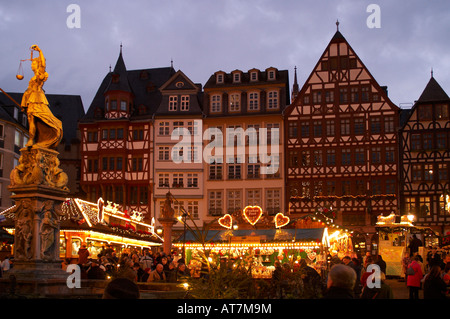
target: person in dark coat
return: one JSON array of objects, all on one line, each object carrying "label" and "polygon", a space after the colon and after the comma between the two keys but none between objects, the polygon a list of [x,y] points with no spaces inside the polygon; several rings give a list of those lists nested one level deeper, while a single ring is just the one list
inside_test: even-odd
[{"label": "person in dark coat", "polygon": [[354,269],[343,264],[336,264],[332,266],[328,275],[327,285],[327,289],[322,299],[354,299],[354,293],[353,291],[356,279],[356,273]]},{"label": "person in dark coat", "polygon": [[445,281],[441,277],[441,268],[438,264],[431,267],[430,271],[426,277],[424,282],[423,289],[424,299],[445,299],[445,296],[447,287]]},{"label": "person in dark coat", "polygon": [[386,263],[383,259],[381,255],[377,255],[377,257],[376,264],[380,267],[380,271],[385,274],[386,272],[386,267],[387,267]]},{"label": "person in dark coat", "polygon": [[419,247],[423,245],[421,240],[417,238],[417,237],[414,233],[412,237],[412,238],[408,247],[410,250],[410,256],[413,257],[414,257],[414,254],[418,252]]}]

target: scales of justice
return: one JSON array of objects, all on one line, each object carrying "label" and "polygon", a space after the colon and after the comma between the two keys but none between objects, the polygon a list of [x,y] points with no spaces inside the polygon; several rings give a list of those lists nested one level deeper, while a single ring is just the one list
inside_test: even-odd
[{"label": "scales of justice", "polygon": [[[66,284],[67,274],[61,268],[59,250],[61,206],[69,192],[67,187],[68,176],[60,167],[57,148],[63,136],[62,122],[52,114],[43,87],[48,77],[46,70],[46,61],[42,51],[37,45],[31,45],[31,59],[21,60],[16,78],[20,80],[24,79],[22,62],[31,61],[31,68],[34,74],[31,78],[20,104],[0,88],[0,90],[20,108],[27,116],[29,128],[29,139],[25,147],[20,150],[21,154],[18,164],[10,173],[10,184],[8,188],[12,193],[11,197],[16,204],[11,210],[15,216],[14,253],[14,266],[10,271],[9,278],[1,278],[0,283],[0,288],[10,286],[14,283],[16,290],[26,294],[43,295],[64,293],[64,289],[68,289]],[[38,53],[38,57],[33,57],[34,53]]]}]

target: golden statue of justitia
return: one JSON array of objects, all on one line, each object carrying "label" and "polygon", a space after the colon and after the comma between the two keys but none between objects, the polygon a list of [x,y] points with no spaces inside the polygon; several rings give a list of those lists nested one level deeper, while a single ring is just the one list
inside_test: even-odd
[{"label": "golden statue of justitia", "polygon": [[[31,53],[31,67],[35,75],[30,79],[28,87],[24,93],[21,103],[21,107],[23,112],[27,113],[29,125],[29,140],[26,146],[29,147],[34,145],[46,148],[56,149],[59,144],[63,136],[62,122],[53,115],[48,106],[48,101],[42,88],[48,77],[46,70],[46,63],[45,58],[41,50],[36,44],[30,47]],[[33,59],[33,51],[39,52],[39,56]]]}]

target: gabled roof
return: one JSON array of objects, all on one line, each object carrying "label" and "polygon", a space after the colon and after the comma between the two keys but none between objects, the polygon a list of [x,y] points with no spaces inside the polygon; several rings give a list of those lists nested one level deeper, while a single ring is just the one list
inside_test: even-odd
[{"label": "gabled roof", "polygon": [[[155,116],[176,116],[199,115],[203,115],[202,106],[202,95],[201,84],[196,84],[189,79],[181,70],[178,70],[169,80],[161,86],[159,90],[162,94],[161,102],[158,108],[155,112]],[[169,94],[173,95],[177,94],[190,95],[189,106],[189,110],[185,111],[181,111],[180,105],[181,101],[178,101],[178,106],[176,111],[169,111],[168,107],[169,103]]]},{"label": "gabled roof", "polygon": [[447,94],[438,83],[434,78],[433,76],[432,76],[429,81],[424,90],[417,101],[418,102],[429,102],[436,101],[449,100],[449,96]]}]

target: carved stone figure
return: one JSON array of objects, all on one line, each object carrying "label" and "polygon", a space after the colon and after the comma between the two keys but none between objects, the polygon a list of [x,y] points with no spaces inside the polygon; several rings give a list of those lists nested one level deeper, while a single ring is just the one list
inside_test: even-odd
[{"label": "carved stone figure", "polygon": [[42,259],[47,260],[53,260],[55,253],[55,240],[59,238],[55,237],[58,233],[59,227],[59,215],[54,206],[54,201],[49,200],[44,203],[42,210],[43,216],[41,220],[40,230],[41,246],[41,250],[40,255]]},{"label": "carved stone figure", "polygon": [[33,236],[32,231],[34,212],[32,208],[31,201],[30,199],[24,199],[23,198],[13,211],[16,213],[16,237],[15,246],[16,244],[15,253],[17,259],[28,259],[32,258],[32,250],[31,244]]},{"label": "carved stone figure", "polygon": [[[61,141],[63,133],[61,121],[54,116],[48,107],[49,103],[42,88],[48,77],[46,70],[46,63],[45,58],[41,50],[37,45],[33,45],[30,49],[32,50],[31,55],[31,67],[35,75],[30,79],[28,88],[23,95],[21,103],[22,111],[26,113],[28,118],[30,138],[26,146],[30,147],[34,145],[40,146],[46,148],[56,148]],[[33,51],[39,52],[39,56],[33,59]]]},{"label": "carved stone figure", "polygon": [[11,182],[10,187],[22,186],[23,185],[44,185],[64,189],[62,190],[67,190],[68,177],[66,173],[59,167],[60,163],[57,157],[57,152],[52,150],[41,148],[33,148],[29,149],[21,149],[22,156],[19,159],[19,164],[11,171],[10,178]]},{"label": "carved stone figure", "polygon": [[161,217],[165,219],[170,219],[174,217],[174,210],[172,207],[172,201],[170,197],[171,195],[169,191],[166,195],[166,199],[162,210],[161,213]]}]

